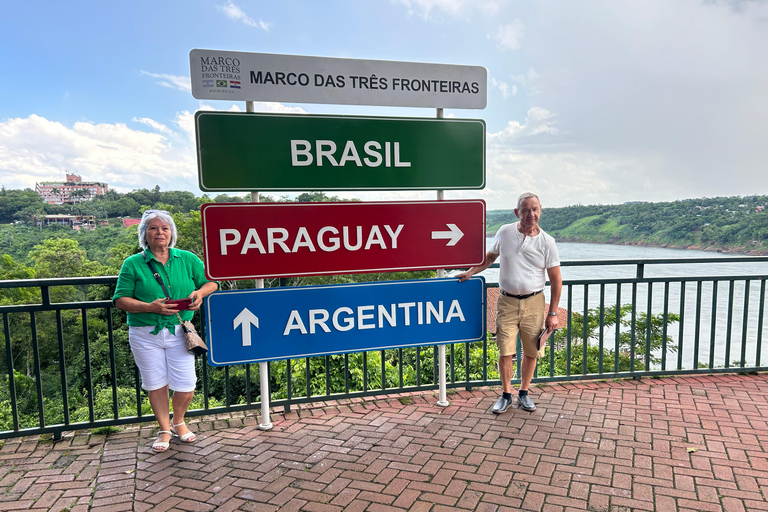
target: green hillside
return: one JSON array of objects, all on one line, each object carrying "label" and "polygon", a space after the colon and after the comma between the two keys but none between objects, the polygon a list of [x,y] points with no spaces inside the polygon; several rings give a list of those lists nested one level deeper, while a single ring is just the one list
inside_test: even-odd
[{"label": "green hillside", "polygon": [[[768,196],[758,195],[693,199],[659,203],[637,202],[614,205],[572,206],[560,208],[544,208],[540,222],[543,229],[560,241],[600,243],[629,244],[710,250],[751,254],[768,254]],[[496,210],[487,212],[487,231],[494,234],[502,224],[517,221],[513,210]]]},{"label": "green hillside", "polygon": [[[768,254],[768,195],[692,199],[657,203],[637,202],[614,205],[578,205],[559,208],[544,208],[540,223],[543,229],[561,241],[643,245],[723,251],[750,254]],[[196,252],[202,251],[199,225],[200,205],[207,202],[238,202],[250,200],[248,196],[234,197],[225,195],[196,197],[188,191],[161,191],[157,187],[122,194],[112,190],[95,200],[71,205],[51,205],[44,203],[33,190],[0,190],[0,255],[7,254],[16,262],[31,264],[30,251],[46,239],[67,238],[76,240],[81,248],[87,251],[88,258],[104,265],[113,264],[130,249],[136,250],[135,229],[122,228],[118,217],[138,217],[145,208],[165,209],[178,216],[186,231],[183,243]],[[101,227],[92,232],[78,233],[69,228],[36,225],[36,220],[47,214],[93,214],[98,220],[110,219],[110,228]],[[493,235],[500,226],[517,220],[512,209],[487,211],[487,232]],[[336,201],[337,197],[315,192],[300,194],[295,201]],[[274,198],[262,195],[262,201],[289,201],[286,197]]]}]

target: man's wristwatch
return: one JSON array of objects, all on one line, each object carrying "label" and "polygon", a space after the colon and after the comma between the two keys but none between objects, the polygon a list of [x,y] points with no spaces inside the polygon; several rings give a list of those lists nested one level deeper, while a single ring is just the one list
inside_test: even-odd
[{"label": "man's wristwatch", "polygon": [[549,310],[548,315],[553,316],[557,316],[557,312],[550,311]]}]

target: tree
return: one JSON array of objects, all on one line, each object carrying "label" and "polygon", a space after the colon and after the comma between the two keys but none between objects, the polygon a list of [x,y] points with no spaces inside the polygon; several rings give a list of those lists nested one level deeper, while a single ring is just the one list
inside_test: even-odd
[{"label": "tree", "polygon": [[103,275],[103,267],[98,262],[94,262],[87,259],[85,250],[79,248],[79,243],[75,240],[62,238],[45,240],[42,244],[34,246],[29,256],[34,263],[34,268],[38,278],[65,277],[90,276]]},{"label": "tree", "polygon": [[323,192],[307,192],[298,195],[295,199],[296,202],[336,202],[342,200],[337,196],[328,196]]},{"label": "tree", "polygon": [[[236,196],[232,196],[225,194],[219,194],[213,198],[212,202],[217,203],[236,203],[247,202],[251,199],[249,198],[240,197]],[[207,199],[207,194],[203,196]]]},{"label": "tree", "polygon": [[30,208],[36,211],[43,211],[45,203],[38,194],[30,189],[18,190],[7,190],[3,187],[0,191],[0,223],[8,223],[14,221],[14,215],[18,212]]},{"label": "tree", "polygon": [[69,195],[70,201],[74,203],[81,202],[79,201],[86,200],[91,196],[90,191],[84,188],[79,188],[81,189],[76,189],[71,191]]},{"label": "tree", "polygon": [[187,213],[186,212],[200,209],[201,199],[194,196],[191,192],[185,191],[167,191],[161,193],[158,203],[162,203],[172,208],[170,211]]},{"label": "tree", "polygon": [[[648,321],[649,315],[643,311],[636,314],[634,325],[635,334],[634,343],[632,337],[632,304],[624,304],[619,309],[619,322],[622,328],[620,332],[617,347],[610,349],[605,348],[601,353],[597,345],[600,327],[600,315],[599,308],[588,309],[586,336],[583,330],[584,316],[576,312],[571,312],[572,330],[570,357],[567,348],[567,333],[565,329],[558,329],[554,335],[554,375],[568,375],[568,366],[571,374],[582,374],[584,366],[584,343],[587,343],[586,374],[598,374],[601,357],[604,372],[617,371],[629,371],[632,366],[632,352],[634,346],[634,371],[642,371],[645,366]],[[650,366],[660,363],[659,351],[664,347],[663,330],[665,316],[650,314],[650,351],[648,358]],[[616,304],[605,308],[603,326],[604,332],[611,332],[616,323]],[[550,375],[550,352],[552,347],[548,346],[544,357],[539,359],[538,374],[543,375]],[[677,352],[677,343],[669,335],[666,340],[666,351]],[[666,319],[667,325],[679,322],[679,314],[669,313]],[[617,353],[619,362],[618,369],[615,365]]]},{"label": "tree", "polygon": [[[0,256],[0,280],[10,280],[35,279],[35,271],[32,269],[14,261],[10,255],[5,254]],[[25,288],[8,288],[6,289],[0,289],[0,305],[8,305],[38,303],[40,300],[40,295],[37,289]]]},{"label": "tree", "polygon": [[197,211],[190,211],[189,215],[185,216],[181,214],[174,214],[173,218],[177,228],[177,247],[192,252],[202,259],[204,258],[204,251],[202,235],[202,229],[201,214],[199,210]]},{"label": "tree", "polygon": [[14,219],[20,222],[30,225],[35,225],[38,220],[43,220],[46,214],[46,213],[42,206],[38,205],[30,205],[16,212],[13,216]]}]

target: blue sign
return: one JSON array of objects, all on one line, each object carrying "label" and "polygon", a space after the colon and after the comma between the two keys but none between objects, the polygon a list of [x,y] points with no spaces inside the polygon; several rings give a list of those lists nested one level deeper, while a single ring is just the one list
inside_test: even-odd
[{"label": "blue sign", "polygon": [[480,341],[486,338],[485,279],[476,275],[461,284],[454,278],[352,284],[225,291],[216,292],[206,297],[207,335],[209,348],[208,359],[211,365],[218,366],[423,345]]}]

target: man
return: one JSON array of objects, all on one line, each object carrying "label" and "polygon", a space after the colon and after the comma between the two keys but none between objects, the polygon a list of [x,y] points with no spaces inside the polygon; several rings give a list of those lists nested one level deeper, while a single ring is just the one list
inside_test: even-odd
[{"label": "man", "polygon": [[[524,353],[521,368],[521,381],[518,397],[519,406],[526,411],[534,411],[536,406],[527,392],[535,370],[537,358],[543,356],[544,350],[538,348],[538,339],[543,327],[551,331],[558,327],[557,309],[562,289],[562,282],[559,258],[554,239],[538,227],[542,206],[537,195],[526,192],[519,197],[515,214],[520,222],[503,225],[497,233],[493,245],[487,253],[485,264],[457,275],[460,282],[486,269],[501,255],[499,280],[500,292],[497,306],[496,335],[499,352],[499,368],[503,391],[502,396],[493,407],[493,413],[504,413],[512,402],[511,380],[514,373],[514,363],[516,356],[516,339],[519,331]],[[548,275],[551,291],[549,311],[545,312],[545,301],[543,291]]]}]

